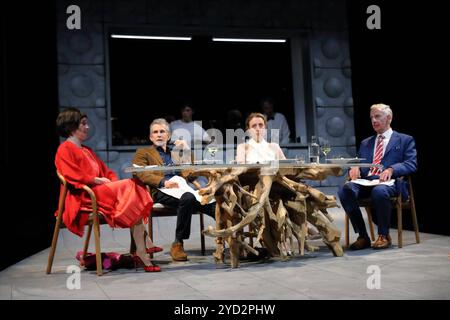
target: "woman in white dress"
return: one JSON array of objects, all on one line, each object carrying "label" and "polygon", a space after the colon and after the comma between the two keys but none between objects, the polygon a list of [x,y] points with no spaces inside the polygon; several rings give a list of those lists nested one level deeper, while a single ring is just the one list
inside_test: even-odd
[{"label": "woman in white dress", "polygon": [[[246,126],[251,138],[247,143],[239,144],[237,147],[236,163],[265,163],[270,161],[286,159],[281,149],[277,143],[270,143],[265,140],[267,129],[267,119],[262,113],[251,113],[246,120]],[[283,243],[281,250],[284,250],[287,255],[291,255],[291,251],[289,243],[286,238],[282,243]],[[263,173],[262,171],[261,174],[270,174],[270,170]]]},{"label": "woman in white dress", "polygon": [[260,163],[277,160],[287,159],[280,147],[277,143],[270,143],[265,140],[267,129],[267,119],[262,113],[251,113],[246,120],[246,129],[250,132],[251,139],[246,143],[239,144],[237,147],[236,163]]},{"label": "woman in white dress", "polygon": [[[246,143],[239,144],[237,147],[236,163],[262,163],[270,161],[287,159],[286,158],[278,143],[270,143],[265,140],[267,132],[267,120],[264,114],[258,113],[251,113],[246,120],[246,128],[252,138]],[[321,237],[320,233],[308,221],[308,234],[307,238],[310,240],[316,239],[320,239]],[[287,241],[285,243],[287,254],[290,255],[290,247]]]}]

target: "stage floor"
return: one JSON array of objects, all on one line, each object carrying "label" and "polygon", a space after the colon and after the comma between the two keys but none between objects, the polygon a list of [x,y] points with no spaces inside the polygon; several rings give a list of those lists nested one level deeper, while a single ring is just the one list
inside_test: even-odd
[{"label": "stage floor", "polygon": [[[155,255],[155,261],[163,268],[161,273],[146,273],[142,270],[121,269],[107,273],[98,278],[94,271],[82,271],[80,281],[81,289],[68,290],[66,283],[70,275],[65,271],[69,265],[77,265],[76,252],[82,248],[82,241],[64,228],[60,234],[52,275],[46,275],[45,271],[49,249],[44,250],[0,272],[0,299],[171,299],[191,300],[266,299],[271,300],[290,299],[450,299],[450,237],[421,233],[421,243],[416,245],[413,232],[404,230],[404,248],[398,249],[397,244],[397,234],[395,229],[391,230],[394,246],[390,249],[379,251],[368,249],[356,252],[346,251],[343,257],[334,257],[321,240],[313,240],[312,244],[321,246],[318,252],[307,252],[305,256],[295,256],[287,262],[274,259],[264,262],[242,262],[240,269],[231,269],[229,264],[216,266],[211,255],[214,249],[214,239],[207,238],[207,256],[201,256],[200,249],[198,215],[192,219],[192,235],[185,245],[190,261],[173,263],[168,253],[174,234],[175,217],[155,218],[155,243],[164,247],[164,251]],[[129,231],[125,229],[112,229],[102,225],[101,238],[102,251],[127,252],[129,245]],[[336,208],[329,211],[336,224],[343,231],[344,211]],[[380,288],[368,288],[368,280],[373,274],[372,268],[380,270]],[[205,226],[214,224],[212,218],[206,217]],[[351,233],[351,242],[356,236]],[[91,251],[94,246],[91,239]]]}]

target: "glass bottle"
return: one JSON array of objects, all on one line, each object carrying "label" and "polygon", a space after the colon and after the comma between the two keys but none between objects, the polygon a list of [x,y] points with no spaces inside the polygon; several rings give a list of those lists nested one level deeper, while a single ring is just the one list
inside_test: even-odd
[{"label": "glass bottle", "polygon": [[319,163],[320,153],[320,147],[317,140],[316,136],[312,136],[311,139],[311,141],[308,147],[309,157],[310,163]]}]

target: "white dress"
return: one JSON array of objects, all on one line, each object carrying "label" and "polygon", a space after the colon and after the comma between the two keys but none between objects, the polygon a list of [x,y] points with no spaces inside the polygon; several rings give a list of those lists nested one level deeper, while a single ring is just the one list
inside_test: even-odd
[{"label": "white dress", "polygon": [[286,159],[281,149],[278,144],[274,143],[269,143],[264,139],[258,143],[254,139],[250,139],[247,143],[237,145],[237,154],[236,159],[237,163],[266,163],[271,161],[278,160]]}]

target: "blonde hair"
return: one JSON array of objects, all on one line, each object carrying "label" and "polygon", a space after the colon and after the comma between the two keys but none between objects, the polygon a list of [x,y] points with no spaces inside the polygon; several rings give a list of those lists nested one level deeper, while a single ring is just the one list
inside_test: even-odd
[{"label": "blonde hair", "polygon": [[165,127],[169,135],[170,133],[170,126],[168,122],[163,118],[158,118],[154,120],[153,120],[151,124],[150,125],[149,130],[150,128],[150,135],[152,131],[152,126],[157,125],[161,125]]},{"label": "blonde hair", "polygon": [[384,104],[380,103],[377,104],[373,104],[370,109],[371,111],[374,110],[378,110],[382,112],[386,115],[389,115],[392,121],[393,115],[393,114],[392,110],[389,105]]},{"label": "blonde hair", "polygon": [[263,119],[266,129],[267,127],[267,120],[266,116],[261,113],[251,113],[247,118],[245,123],[246,125],[246,129],[249,129],[249,122],[254,118],[259,117],[259,118]]}]

